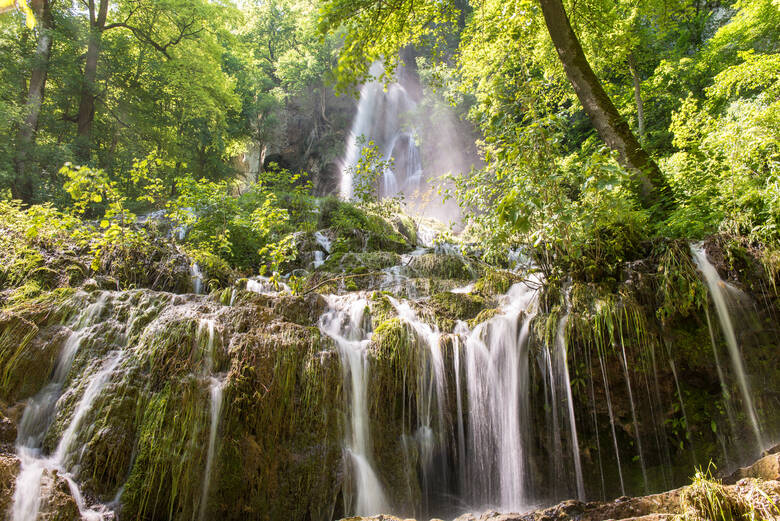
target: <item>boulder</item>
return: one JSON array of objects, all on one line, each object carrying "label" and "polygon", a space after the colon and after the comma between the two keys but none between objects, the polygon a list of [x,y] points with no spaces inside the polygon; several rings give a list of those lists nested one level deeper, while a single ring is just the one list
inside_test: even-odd
[{"label": "boulder", "polygon": [[740,480],[746,478],[755,478],[768,481],[772,480],[776,481],[780,481],[780,453],[770,453],[750,466],[738,469],[728,477],[724,478],[723,482],[727,484],[735,484]]},{"label": "boulder", "polygon": [[13,501],[13,497],[15,489],[16,478],[20,469],[20,460],[15,455],[4,453],[0,455],[0,511],[4,512],[8,512]]},{"label": "boulder", "polygon": [[46,470],[43,474],[41,481],[41,502],[37,521],[80,521],[81,517],[78,505],[71,492],[68,482],[55,471],[50,471]]}]

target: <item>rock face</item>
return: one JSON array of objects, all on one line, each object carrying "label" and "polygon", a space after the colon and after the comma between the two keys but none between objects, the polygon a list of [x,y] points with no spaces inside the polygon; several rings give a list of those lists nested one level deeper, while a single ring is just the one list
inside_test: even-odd
[{"label": "rock face", "polygon": [[[505,309],[523,299],[510,289],[522,276],[449,251],[415,250],[412,230],[356,215],[337,200],[323,203],[322,214],[333,216],[319,238],[301,236],[300,247],[330,249],[330,257],[314,269],[311,255],[299,258],[294,268],[311,274],[299,296],[238,282],[204,297],[141,289],[116,292],[92,281],[79,289],[61,288],[21,302],[9,300],[0,313],[0,444],[10,453],[24,406],[51,381],[67,343],[79,340],[40,445],[44,455],[55,454],[66,433],[74,437],[62,461],[80,487],[87,507],[109,502],[122,490],[117,511],[119,519],[183,521],[191,519],[329,521],[354,512],[354,471],[344,447],[350,429],[352,388],[337,345],[319,326],[335,295],[360,301],[360,356],[367,380],[365,406],[371,463],[395,514],[452,518],[461,513],[461,504],[480,504],[482,489],[498,497],[499,477],[488,475],[472,491],[476,469],[461,463],[473,448],[470,419],[490,397],[468,401],[471,395],[500,378],[506,364],[500,360],[490,372],[468,372],[485,352],[508,345],[517,350],[524,419],[522,469],[523,491],[538,504],[553,504],[577,493],[575,450],[583,477],[584,498],[602,498],[601,502],[568,501],[534,512],[463,517],[461,521],[659,519],[698,507],[691,487],[649,496],[687,483],[695,462],[718,458],[720,468],[744,461],[752,434],[739,420],[744,410],[738,400],[724,403],[724,395],[739,396],[717,329],[713,330],[722,368],[713,356],[705,292],[692,269],[684,280],[668,274],[659,258],[646,261],[614,286],[577,282],[563,288],[553,282],[539,287],[534,306],[507,317]],[[775,308],[740,321],[740,339],[747,372],[755,383],[756,405],[768,433],[779,425],[773,401],[780,362],[776,340],[763,336]],[[776,493],[750,478],[777,479],[780,464],[775,453],[736,473],[728,486],[716,489],[737,509],[745,506],[737,498]],[[78,507],[63,477],[49,471],[44,477],[41,516],[56,521],[78,518]],[[0,509],[12,501],[19,460],[8,454],[0,458]],[[338,230],[337,222],[361,218],[361,230]],[[495,395],[497,409],[517,392]],[[562,366],[570,383],[562,387]],[[570,418],[579,436],[574,443]]]},{"label": "rock face", "polygon": [[41,521],[77,521],[81,520],[79,508],[71,492],[69,485],[66,480],[54,472],[45,471],[41,481],[41,501],[40,508],[37,519]]}]

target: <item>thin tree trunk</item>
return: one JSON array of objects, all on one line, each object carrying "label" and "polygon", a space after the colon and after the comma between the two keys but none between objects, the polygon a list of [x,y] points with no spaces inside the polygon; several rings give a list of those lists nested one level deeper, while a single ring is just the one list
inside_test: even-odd
[{"label": "thin tree trunk", "polygon": [[21,200],[26,203],[30,203],[33,196],[33,182],[28,167],[30,151],[34,145],[49,66],[49,62],[53,40],[51,32],[52,26],[51,7],[50,2],[46,0],[36,12],[39,34],[25,102],[25,108],[26,116],[19,128],[17,135],[15,164],[16,176],[12,187],[13,197]]},{"label": "thin tree trunk", "polygon": [[643,102],[641,94],[641,81],[637,71],[635,59],[633,54],[630,54],[628,58],[628,63],[633,82],[635,100],[637,111],[638,133],[640,138],[644,137],[645,131],[645,126]]},{"label": "thin tree trunk", "polygon": [[96,83],[98,62],[100,53],[101,38],[107,15],[109,0],[100,0],[97,15],[94,12],[94,4],[90,1],[90,31],[84,69],[83,80],[77,122],[77,146],[76,154],[79,160],[86,161],[90,158],[91,142],[91,132],[94,115],[94,108],[97,88]]},{"label": "thin tree trunk", "polygon": [[564,68],[566,74],[591,122],[607,145],[618,153],[620,162],[632,175],[635,185],[634,189],[644,207],[648,208],[667,209],[671,203],[669,188],[658,166],[641,146],[626,122],[620,115],[587,61],[581,46],[572,28],[561,0],[539,0],[548,30]]}]

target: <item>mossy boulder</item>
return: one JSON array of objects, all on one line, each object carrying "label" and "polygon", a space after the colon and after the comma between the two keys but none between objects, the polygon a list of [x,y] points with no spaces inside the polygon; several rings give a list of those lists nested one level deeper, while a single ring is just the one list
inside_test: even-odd
[{"label": "mossy boulder", "polygon": [[465,257],[453,254],[445,254],[427,253],[425,254],[412,257],[409,265],[412,271],[419,277],[428,278],[426,277],[446,279],[471,280],[476,275],[476,271]]},{"label": "mossy boulder", "polygon": [[318,228],[331,228],[337,236],[333,242],[332,252],[376,251],[381,250],[404,253],[412,250],[412,245],[393,225],[390,221],[381,215],[363,210],[351,203],[340,201],[334,198],[325,198],[322,203]]},{"label": "mossy boulder", "polygon": [[442,292],[434,295],[429,299],[428,304],[438,326],[443,330],[452,331],[455,321],[467,321],[474,318],[482,311],[486,304],[485,298],[477,294]]},{"label": "mossy boulder", "polygon": [[388,251],[374,251],[370,252],[336,252],[326,259],[324,263],[318,270],[335,273],[342,272],[357,274],[364,273],[370,271],[378,271],[382,269],[400,264],[402,258],[397,253]]},{"label": "mossy boulder", "polygon": [[511,272],[503,270],[492,269],[490,268],[485,270],[481,277],[475,283],[473,292],[485,295],[501,295],[506,293],[514,283],[519,282],[519,277]]}]

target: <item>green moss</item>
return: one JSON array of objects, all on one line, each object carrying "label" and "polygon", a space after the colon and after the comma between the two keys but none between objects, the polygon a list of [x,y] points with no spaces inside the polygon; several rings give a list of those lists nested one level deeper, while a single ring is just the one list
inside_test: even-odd
[{"label": "green moss", "polygon": [[500,314],[501,310],[498,308],[491,308],[487,309],[484,309],[478,313],[475,317],[469,320],[468,323],[469,327],[473,329],[475,327],[479,324],[487,321]]},{"label": "green moss", "polygon": [[351,252],[343,253],[339,252],[331,255],[319,269],[320,271],[333,272],[345,271],[354,274],[365,273],[369,271],[378,271],[384,268],[394,266],[400,264],[401,260],[397,253],[385,251],[374,251],[372,252]]},{"label": "green moss", "polygon": [[435,294],[431,297],[428,303],[436,323],[439,328],[443,330],[452,330],[456,320],[467,321],[474,318],[482,311],[486,304],[484,297],[474,294],[444,292]]},{"label": "green moss", "polygon": [[464,257],[458,255],[429,253],[413,257],[410,263],[411,269],[420,277],[429,277],[447,279],[451,279],[468,280],[473,278],[475,272]]},{"label": "green moss", "polygon": [[517,277],[510,272],[493,269],[486,269],[484,273],[476,282],[474,288],[474,292],[486,295],[494,295],[505,294],[514,283],[518,281]]},{"label": "green moss", "polygon": [[[219,484],[215,488],[213,503],[223,509],[234,511],[238,517],[270,520],[281,519],[326,518],[335,501],[340,485],[343,396],[341,392],[342,379],[337,355],[320,344],[321,338],[315,329],[287,323],[273,323],[255,329],[239,339],[233,349],[233,360],[225,390],[225,425],[218,473]],[[241,505],[241,512],[236,511],[234,505]]]},{"label": "green moss", "polygon": [[336,239],[333,243],[333,253],[345,252],[382,250],[402,253],[411,250],[410,244],[404,236],[397,232],[391,223],[381,216],[361,209],[351,203],[344,202],[331,198],[327,198],[322,201],[319,228],[332,228],[336,233]]},{"label": "green moss", "polygon": [[195,518],[199,507],[203,471],[205,465],[209,418],[208,396],[205,389],[197,379],[192,378],[178,383],[174,381],[168,383],[157,393],[150,398],[141,419],[136,450],[137,454],[122,497],[122,511],[128,518],[160,520],[187,520]]},{"label": "green moss", "polygon": [[391,303],[387,298],[388,293],[380,292],[374,292],[371,296],[369,304],[371,313],[372,326],[374,330],[382,323],[396,316],[395,310]]}]

